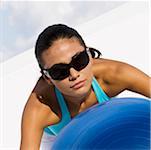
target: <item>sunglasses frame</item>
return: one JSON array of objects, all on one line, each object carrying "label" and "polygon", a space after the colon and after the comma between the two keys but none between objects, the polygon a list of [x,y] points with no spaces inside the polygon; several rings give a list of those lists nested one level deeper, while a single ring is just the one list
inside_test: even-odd
[{"label": "sunglasses frame", "polygon": [[[54,80],[57,80],[55,79],[54,79],[50,76],[49,72],[47,70],[51,69],[50,68],[48,69],[42,69],[41,72],[48,78],[52,78]],[[84,51],[81,52],[83,52],[86,51],[88,55],[89,58],[89,54],[90,52],[88,47],[86,47]],[[71,61],[71,62],[66,65],[70,65],[71,67],[73,66],[69,64],[71,64],[72,60]],[[62,80],[63,80],[63,79],[62,78]]]}]

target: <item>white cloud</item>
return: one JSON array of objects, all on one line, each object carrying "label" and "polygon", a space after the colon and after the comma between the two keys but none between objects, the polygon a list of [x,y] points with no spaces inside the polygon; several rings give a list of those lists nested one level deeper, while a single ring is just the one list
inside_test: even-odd
[{"label": "white cloud", "polygon": [[45,2],[39,1],[31,1],[21,2],[17,1],[19,2],[11,2],[7,4],[10,8],[11,12],[12,12],[10,17],[9,18],[12,25],[17,26],[21,23],[29,24],[30,25],[36,27],[36,31],[38,31],[42,27],[59,22],[65,22],[72,25],[76,25],[79,23],[85,22],[85,20],[92,19],[97,16],[123,3],[124,2],[113,2],[97,1],[91,2],[93,1],[86,1],[88,2],[82,1],[78,1],[80,2],[75,1],[71,2],[72,1],[43,1]]},{"label": "white cloud", "polygon": [[37,37],[33,36],[29,38],[27,38],[21,37],[16,39],[16,40],[14,44],[16,48],[17,47],[20,49],[24,49],[22,48],[29,49],[29,45],[32,46],[34,40],[35,42],[36,38]]},{"label": "white cloud", "polygon": [[24,21],[25,25],[30,25],[37,28],[34,30],[38,31],[42,27],[47,26],[54,23],[55,22],[61,22],[65,19],[67,15],[73,14],[72,10],[73,11],[71,2],[49,2],[50,1],[43,2],[37,1],[39,2],[17,2],[9,3],[8,5],[10,8],[12,13],[11,14],[9,17],[9,20],[12,25],[17,26],[22,23],[23,23]]},{"label": "white cloud", "polygon": [[4,49],[6,50],[4,55],[4,59],[8,58],[14,54],[21,52],[32,47],[34,47],[36,39],[39,33],[46,27],[55,23],[64,23],[74,27],[87,21],[93,19],[98,16],[122,4],[124,2],[116,2],[94,1],[95,2],[90,1],[43,1],[9,1],[7,2],[3,2],[3,6],[7,12],[7,17],[6,21],[4,25],[7,29],[5,35],[11,35],[7,37],[5,42],[10,44],[3,45]]}]

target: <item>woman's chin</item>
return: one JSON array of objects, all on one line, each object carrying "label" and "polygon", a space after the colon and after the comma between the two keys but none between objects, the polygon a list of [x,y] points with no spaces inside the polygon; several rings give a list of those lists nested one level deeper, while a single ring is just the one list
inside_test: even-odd
[{"label": "woman's chin", "polygon": [[90,90],[90,86],[83,86],[79,88],[72,89],[72,93],[75,95],[76,93],[76,96],[80,97],[81,96],[87,95],[87,94]]}]

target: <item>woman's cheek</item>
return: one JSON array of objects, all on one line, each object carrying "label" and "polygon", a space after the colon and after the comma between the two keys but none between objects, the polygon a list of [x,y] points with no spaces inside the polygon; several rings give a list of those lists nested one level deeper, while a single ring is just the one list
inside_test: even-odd
[{"label": "woman's cheek", "polygon": [[91,63],[89,63],[87,67],[83,70],[83,72],[89,79],[92,75],[93,77],[92,67]]},{"label": "woman's cheek", "polygon": [[68,90],[70,87],[70,85],[68,84],[70,84],[68,79],[66,79],[64,80],[59,82],[56,86],[57,86],[59,90],[64,91]]}]

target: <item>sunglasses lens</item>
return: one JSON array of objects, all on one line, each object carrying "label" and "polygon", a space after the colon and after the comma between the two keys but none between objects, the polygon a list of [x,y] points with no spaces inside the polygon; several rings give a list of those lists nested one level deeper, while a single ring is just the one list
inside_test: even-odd
[{"label": "sunglasses lens", "polygon": [[76,57],[73,61],[73,67],[78,71],[82,70],[83,69],[88,65],[89,61],[89,57],[86,51],[83,52]]},{"label": "sunglasses lens", "polygon": [[50,76],[52,77],[52,79],[56,80],[60,80],[64,79],[69,76],[69,70],[68,72],[69,68],[68,70],[68,65],[64,64],[60,65],[56,65],[54,66],[48,71]]}]

